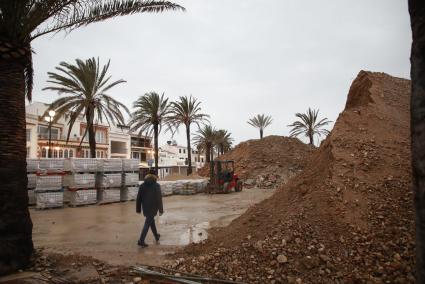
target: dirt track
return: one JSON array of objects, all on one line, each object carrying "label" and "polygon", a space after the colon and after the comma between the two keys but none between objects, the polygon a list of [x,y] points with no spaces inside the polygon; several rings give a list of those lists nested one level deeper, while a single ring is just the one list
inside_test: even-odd
[{"label": "dirt track", "polygon": [[173,252],[180,247],[207,237],[206,229],[228,225],[235,218],[242,214],[246,209],[272,195],[272,190],[248,189],[240,193],[235,193],[224,195],[209,195],[200,194],[193,196],[173,196],[164,198],[165,214],[159,218],[159,231],[161,235],[161,245],[154,245],[152,233],[148,234],[147,242],[152,245],[146,249],[140,249],[136,244],[142,225],[143,220],[142,216],[135,213],[135,202],[118,203],[106,205],[41,211],[35,210],[30,211],[34,226],[33,237],[36,247],[45,247],[47,251],[63,253],[78,253],[82,255],[91,256],[113,264],[131,265],[137,263],[157,265],[164,259],[164,255]]}]

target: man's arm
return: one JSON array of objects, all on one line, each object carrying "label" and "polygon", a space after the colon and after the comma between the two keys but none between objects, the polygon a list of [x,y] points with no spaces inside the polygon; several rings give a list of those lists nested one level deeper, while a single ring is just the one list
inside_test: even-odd
[{"label": "man's arm", "polygon": [[142,197],[143,184],[139,186],[139,188],[136,201],[136,213],[141,213]]},{"label": "man's arm", "polygon": [[157,189],[157,193],[158,209],[160,214],[162,215],[164,213],[163,209],[162,194],[160,185],[158,183]]}]

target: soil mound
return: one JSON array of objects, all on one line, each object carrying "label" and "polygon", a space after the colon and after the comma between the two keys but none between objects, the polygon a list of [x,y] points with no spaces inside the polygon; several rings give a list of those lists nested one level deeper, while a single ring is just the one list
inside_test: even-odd
[{"label": "soil mound", "polygon": [[[239,144],[232,150],[217,158],[219,160],[235,160],[235,172],[244,182],[246,186],[255,186],[263,188],[268,188],[277,186],[288,181],[293,176],[299,173],[304,167],[308,157],[316,149],[303,143],[299,139],[280,136],[268,136],[262,139],[249,140]],[[200,173],[205,176],[209,176],[209,167],[208,165],[202,169]]]},{"label": "soil mound", "polygon": [[254,283],[414,283],[414,230],[413,197],[410,188],[410,158],[409,115],[410,81],[390,76],[386,74],[361,71],[350,88],[346,108],[340,115],[331,133],[317,152],[313,153],[303,171],[280,189],[270,198],[254,206],[225,228],[213,230],[210,239],[204,243],[191,245],[169,263],[171,267],[188,272]]}]

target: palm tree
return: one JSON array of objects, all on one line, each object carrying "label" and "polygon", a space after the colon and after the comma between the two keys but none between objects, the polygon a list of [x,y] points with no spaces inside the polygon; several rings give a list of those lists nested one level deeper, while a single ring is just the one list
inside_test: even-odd
[{"label": "palm tree", "polygon": [[209,115],[201,113],[200,102],[195,98],[191,96],[181,96],[178,101],[171,103],[171,114],[169,120],[173,127],[177,130],[180,125],[185,125],[186,131],[187,144],[188,158],[188,164],[187,175],[190,175],[192,172],[192,164],[190,131],[190,127],[192,123],[197,124],[199,129],[200,125],[199,124],[208,119]]},{"label": "palm tree", "polygon": [[52,109],[56,112],[55,120],[69,114],[69,127],[67,135],[67,142],[69,139],[71,130],[76,120],[80,114],[83,114],[86,120],[86,128],[81,141],[82,142],[87,133],[90,148],[91,158],[96,158],[96,145],[94,121],[95,117],[101,124],[105,119],[109,124],[113,123],[122,125],[125,123],[121,108],[129,114],[128,108],[105,93],[116,85],[126,82],[122,80],[110,82],[111,76],[106,76],[110,65],[110,61],[100,69],[99,59],[92,58],[85,61],[76,58],[76,65],[69,64],[65,62],[61,62],[59,67],[55,68],[61,73],[48,72],[50,80],[46,81],[53,85],[42,90],[47,90],[56,91],[60,94],[70,95],[58,99],[50,105],[43,117]]},{"label": "palm tree", "polygon": [[425,143],[423,133],[425,133],[424,107],[425,103],[425,42],[425,5],[424,1],[418,0],[408,0],[412,32],[411,65],[411,104],[410,108],[411,114],[411,142],[412,172],[412,185],[415,196],[414,200],[416,211],[416,283],[425,283],[425,174]]},{"label": "palm tree", "polygon": [[306,113],[296,113],[296,117],[301,118],[288,126],[292,128],[290,132],[290,137],[296,137],[302,134],[309,138],[309,144],[314,146],[314,136],[317,135],[320,137],[322,135],[328,135],[330,132],[326,129],[322,128],[332,122],[327,119],[328,118],[324,118],[317,122],[319,110],[311,110],[310,107]]},{"label": "palm tree", "polygon": [[26,171],[25,98],[31,100],[33,81],[33,70],[31,41],[41,36],[65,30],[70,31],[94,22],[99,22],[113,17],[146,12],[161,12],[167,10],[184,10],[182,6],[166,1],[138,0],[95,0],[91,1],[83,0],[0,0],[0,121],[1,125],[0,146],[0,167],[2,171],[2,180],[1,195],[9,197],[0,199],[0,214],[2,221],[0,228],[0,275],[14,271],[26,266],[33,251],[32,232],[32,224],[28,210],[27,183]]},{"label": "palm tree", "polygon": [[218,149],[218,153],[221,155],[222,155],[231,148],[233,142],[233,138],[231,138],[231,133],[226,130],[221,129],[217,131],[216,132],[216,144]]},{"label": "palm tree", "polygon": [[265,116],[263,113],[262,115],[258,114],[259,115],[252,117],[254,118],[249,119],[248,124],[249,124],[254,127],[259,129],[260,131],[260,139],[264,138],[263,137],[263,133],[265,128],[269,126],[272,122],[272,117],[270,116]]},{"label": "palm tree", "polygon": [[203,127],[198,130],[197,134],[195,134],[194,139],[195,144],[201,147],[205,150],[206,159],[206,163],[209,163],[212,159],[213,161],[213,150],[216,137],[216,135],[215,137],[216,132],[215,128],[210,125],[204,125]]},{"label": "palm tree", "polygon": [[130,131],[138,131],[141,136],[144,132],[146,136],[154,135],[154,149],[155,169],[158,174],[159,153],[158,140],[159,133],[161,132],[163,126],[166,125],[170,128],[168,117],[171,113],[170,106],[168,102],[168,98],[164,98],[164,93],[160,96],[154,92],[143,94],[133,105],[134,111],[131,115],[131,118],[129,123],[130,127]]}]

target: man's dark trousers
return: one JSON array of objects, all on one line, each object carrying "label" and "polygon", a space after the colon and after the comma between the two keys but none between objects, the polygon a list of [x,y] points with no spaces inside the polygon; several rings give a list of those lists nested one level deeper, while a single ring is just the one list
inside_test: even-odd
[{"label": "man's dark trousers", "polygon": [[149,230],[150,227],[154,236],[156,240],[158,236],[154,218],[153,216],[151,217],[146,217],[145,221],[144,226],[141,233],[140,240],[141,243],[145,243],[145,239]]}]

